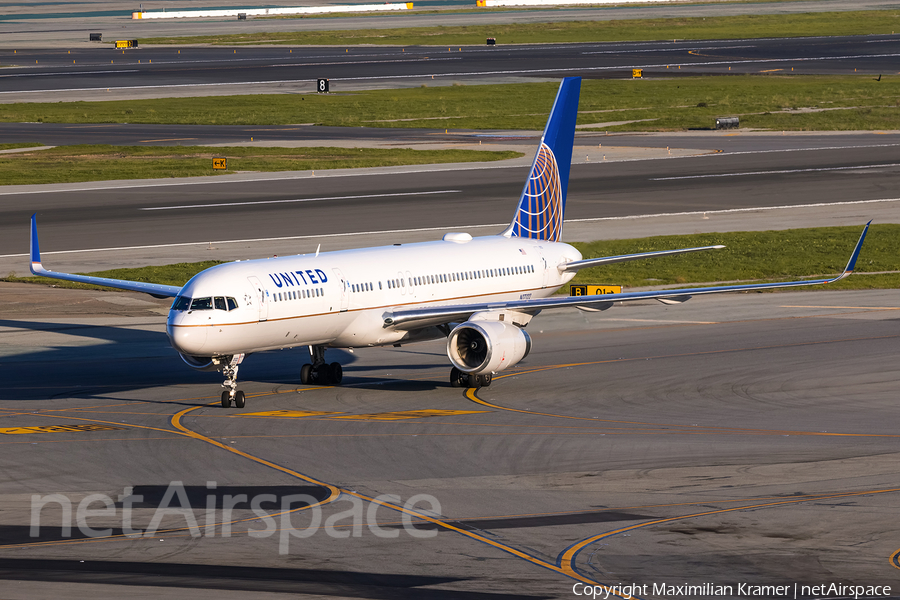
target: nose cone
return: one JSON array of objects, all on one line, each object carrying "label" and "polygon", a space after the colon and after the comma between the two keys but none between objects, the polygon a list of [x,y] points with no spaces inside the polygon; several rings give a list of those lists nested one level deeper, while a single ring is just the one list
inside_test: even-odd
[{"label": "nose cone", "polygon": [[208,327],[192,325],[185,323],[181,315],[174,317],[170,314],[167,324],[167,333],[171,344],[179,353],[196,356],[202,356],[205,344],[206,346]]}]

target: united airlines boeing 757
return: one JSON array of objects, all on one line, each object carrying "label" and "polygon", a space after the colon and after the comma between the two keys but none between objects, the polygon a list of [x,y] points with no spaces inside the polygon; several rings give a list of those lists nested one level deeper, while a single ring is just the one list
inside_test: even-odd
[{"label": "united airlines boeing 757", "polygon": [[341,364],[324,360],[326,349],[395,345],[447,337],[451,386],[490,386],[492,375],[516,364],[528,355],[533,342],[524,328],[542,310],[565,307],[604,311],[618,302],[654,299],[667,304],[683,303],[694,295],[824,284],[842,279],[852,272],[869,225],[864,229],[845,270],[834,278],[813,280],[570,297],[551,297],[581,269],[619,262],[722,248],[711,246],[586,259],[573,247],[561,242],[581,78],[563,79],[511,224],[501,234],[475,238],[466,233],[450,232],[439,241],[225,263],[205,270],[180,287],[53,272],[42,267],[34,215],[31,224],[31,269],[34,274],[175,298],[167,317],[167,333],[173,347],[193,369],[223,371],[222,406],[245,406],[245,394],[237,388],[237,370],[243,359],[251,353],[307,345],[312,359],[299,370],[302,384],[341,384]]}]

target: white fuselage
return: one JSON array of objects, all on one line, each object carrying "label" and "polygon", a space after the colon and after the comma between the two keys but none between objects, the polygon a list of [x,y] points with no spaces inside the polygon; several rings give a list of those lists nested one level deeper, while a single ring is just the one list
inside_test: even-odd
[{"label": "white fuselage", "polygon": [[[513,237],[495,236],[471,238],[464,234],[450,234],[440,241],[244,261],[222,264],[199,273],[185,285],[168,316],[167,331],[174,349],[189,356],[219,357],[303,345],[321,345],[346,348],[392,344],[425,338],[407,330],[384,328],[384,313],[392,309],[548,297],[573,277],[574,273],[559,273],[558,265],[582,258],[579,252],[567,244]],[[181,298],[201,299],[191,309]]]}]

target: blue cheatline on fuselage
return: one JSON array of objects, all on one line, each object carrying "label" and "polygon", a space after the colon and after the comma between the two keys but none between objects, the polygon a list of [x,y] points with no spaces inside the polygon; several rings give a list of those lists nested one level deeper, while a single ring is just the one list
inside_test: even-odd
[{"label": "blue cheatline on fuselage", "polygon": [[577,77],[563,79],[528,178],[525,184],[513,222],[507,232],[511,236],[550,241],[561,241],[566,198],[580,91],[581,78]]}]

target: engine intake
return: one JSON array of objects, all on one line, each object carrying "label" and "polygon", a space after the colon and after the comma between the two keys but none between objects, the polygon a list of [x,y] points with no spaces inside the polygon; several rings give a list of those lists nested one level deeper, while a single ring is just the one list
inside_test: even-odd
[{"label": "engine intake", "polygon": [[179,353],[180,356],[185,363],[191,368],[202,371],[213,371],[218,369],[218,366],[212,357],[194,356]]},{"label": "engine intake", "polygon": [[527,356],[531,348],[531,338],[522,328],[499,321],[470,321],[461,324],[452,331],[448,339],[447,353],[453,365],[463,372],[477,374],[499,372],[519,362]]}]

